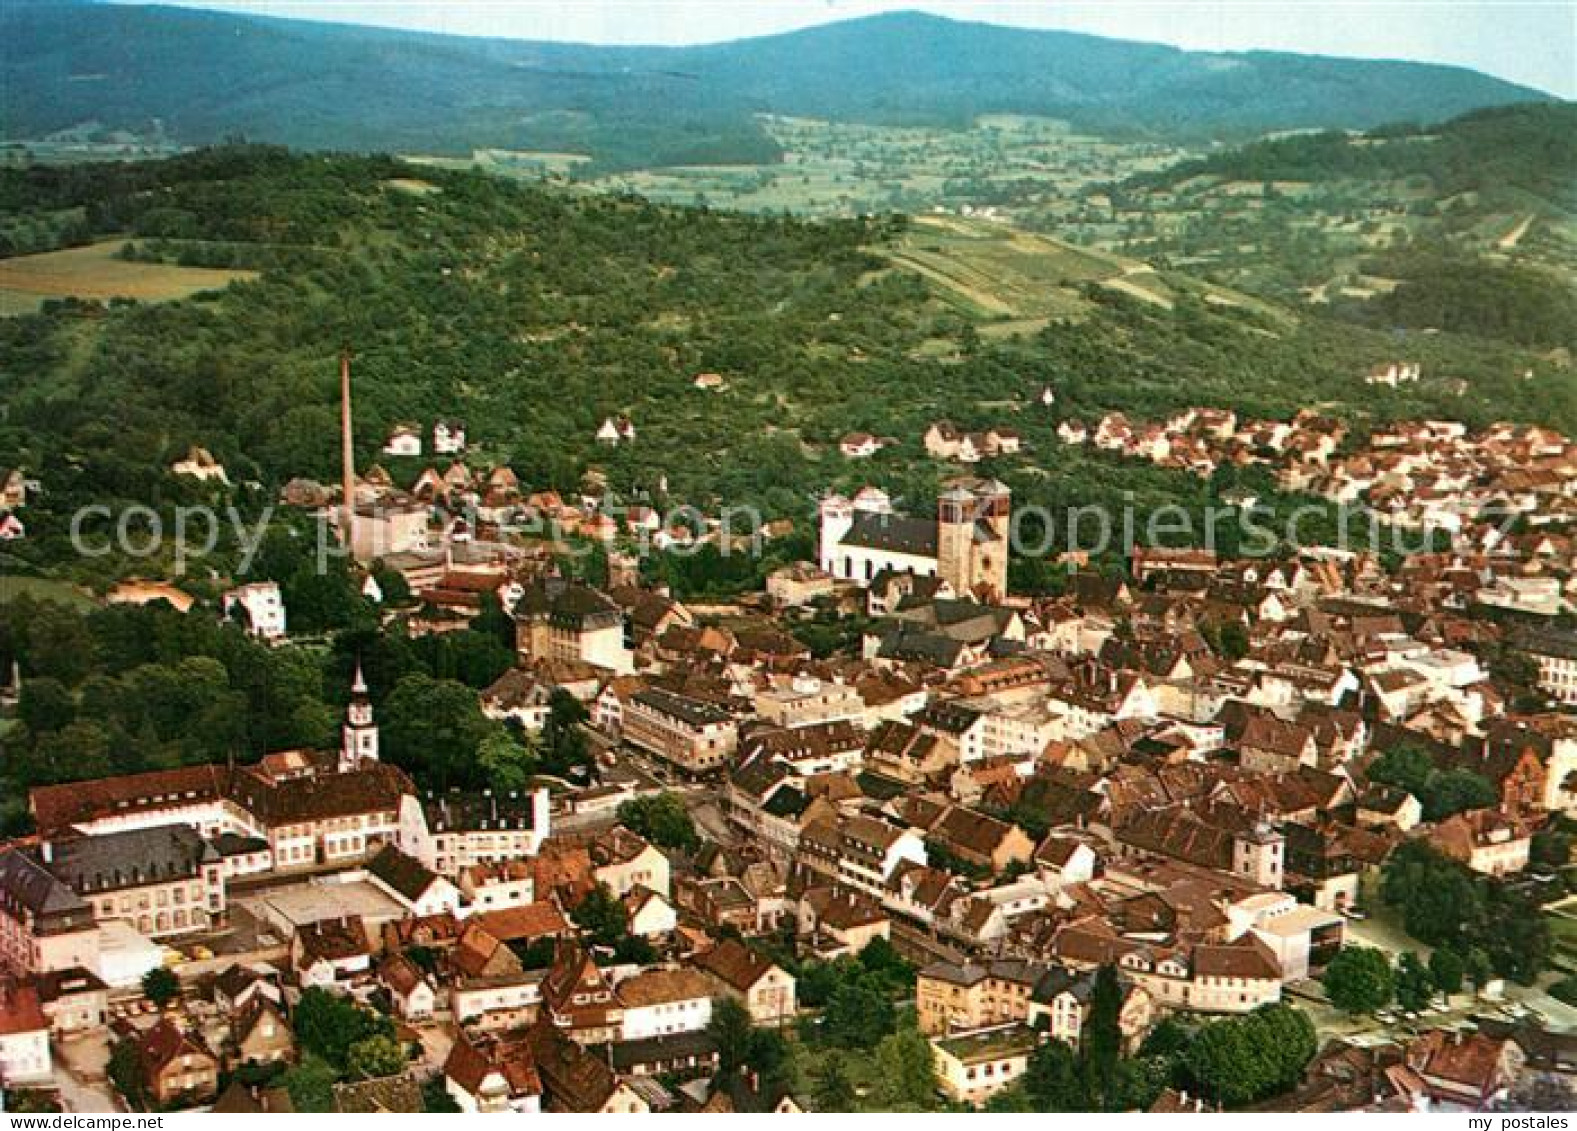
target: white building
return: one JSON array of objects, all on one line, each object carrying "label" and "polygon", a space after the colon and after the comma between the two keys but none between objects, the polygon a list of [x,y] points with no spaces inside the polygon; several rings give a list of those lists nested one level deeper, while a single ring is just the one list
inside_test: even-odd
[{"label": "white building", "polygon": [[463,422],[455,420],[437,420],[433,427],[432,441],[434,453],[438,455],[456,455],[464,452],[466,448],[466,430]]},{"label": "white building", "polygon": [[395,426],[391,432],[382,450],[385,455],[404,457],[419,457],[422,453],[422,440],[420,434],[415,427],[408,425]]},{"label": "white building", "polygon": [[36,986],[30,983],[0,981],[0,1083],[9,1086],[49,1082],[52,1078],[52,1063],[50,1041],[50,1024],[43,1011]]},{"label": "white building", "polygon": [[278,584],[271,581],[250,583],[225,592],[221,599],[222,612],[227,617],[240,617],[250,633],[266,640],[277,640],[286,636],[286,611]]},{"label": "white building", "polygon": [[624,1008],[620,1039],[627,1041],[705,1030],[711,1021],[713,989],[711,981],[697,969],[680,968],[647,970],[617,984],[616,993]]}]

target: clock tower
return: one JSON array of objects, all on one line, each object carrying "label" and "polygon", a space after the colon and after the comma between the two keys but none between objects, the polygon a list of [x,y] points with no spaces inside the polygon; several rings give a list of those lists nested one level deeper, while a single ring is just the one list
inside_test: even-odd
[{"label": "clock tower", "polygon": [[340,754],[339,767],[342,773],[357,768],[365,761],[377,761],[379,757],[379,735],[367,686],[358,660],[351,697],[342,731],[342,746]]}]

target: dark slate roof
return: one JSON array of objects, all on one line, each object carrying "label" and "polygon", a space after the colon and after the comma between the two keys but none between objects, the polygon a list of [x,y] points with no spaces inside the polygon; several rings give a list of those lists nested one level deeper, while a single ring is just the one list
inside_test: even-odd
[{"label": "dark slate roof", "polygon": [[224,832],[213,838],[211,842],[218,853],[224,857],[255,854],[269,850],[269,844],[265,839],[245,836],[231,832]]},{"label": "dark slate roof", "polygon": [[456,790],[441,794],[427,794],[422,797],[422,806],[427,823],[433,832],[469,832],[495,830],[528,830],[534,827],[533,793],[529,792],[503,794],[462,792]]},{"label": "dark slate roof", "polygon": [[900,627],[882,638],[878,653],[879,658],[894,660],[910,660],[927,662],[940,667],[951,668],[957,663],[966,646],[964,642],[930,632],[908,630]]},{"label": "dark slate roof", "polygon": [[709,702],[669,691],[663,688],[651,687],[637,692],[631,699],[663,715],[678,719],[693,726],[706,726],[728,721],[730,717],[727,711]]},{"label": "dark slate roof", "polygon": [[415,902],[437,881],[437,875],[418,860],[392,845],[385,845],[368,865],[368,873],[409,902]]},{"label": "dark slate roof", "polygon": [[581,583],[558,578],[542,578],[528,586],[514,610],[516,621],[545,620],[555,625],[576,630],[582,630],[622,623],[623,613],[617,604],[606,595]]},{"label": "dark slate roof", "polygon": [[606,1053],[614,1070],[621,1074],[628,1074],[643,1066],[664,1064],[691,1057],[706,1060],[717,1054],[718,1046],[715,1038],[705,1030],[655,1036],[643,1039],[619,1042],[599,1051]]},{"label": "dark slate roof", "polygon": [[218,852],[188,825],[169,825],[59,841],[54,845],[53,860],[46,865],[51,872],[81,896],[197,876],[202,865],[219,861]]},{"label": "dark slate roof", "polygon": [[84,928],[91,920],[90,909],[71,889],[51,874],[37,861],[19,849],[0,850],[0,908],[41,916],[81,916]]},{"label": "dark slate roof", "polygon": [[922,518],[866,511],[855,511],[849,530],[841,540],[841,544],[934,558],[938,550],[938,522],[933,518]]},{"label": "dark slate roof", "polygon": [[767,813],[782,818],[796,817],[805,810],[809,803],[809,798],[800,790],[790,785],[779,789],[771,796],[763,807]]}]

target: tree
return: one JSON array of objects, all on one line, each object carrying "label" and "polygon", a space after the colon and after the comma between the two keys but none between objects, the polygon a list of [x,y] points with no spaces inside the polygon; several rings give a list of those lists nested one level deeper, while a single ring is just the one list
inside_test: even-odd
[{"label": "tree", "polygon": [[1387,904],[1400,908],[1406,932],[1426,944],[1464,949],[1466,956],[1479,949],[1494,972],[1530,985],[1548,963],[1552,945],[1549,920],[1524,893],[1498,879],[1481,875],[1444,856],[1422,840],[1407,841],[1393,852],[1382,873],[1381,896]]},{"label": "tree", "polygon": [[700,839],[692,819],[680,794],[664,792],[656,796],[639,798],[623,803],[618,810],[618,818],[621,823],[659,847],[693,852],[700,847]]},{"label": "tree", "polygon": [[314,986],[303,993],[293,1016],[295,1033],[303,1049],[319,1057],[338,1073],[347,1070],[351,1048],[376,1035],[393,1039],[395,1027],[388,1017],[364,1008]]},{"label": "tree", "polygon": [[537,768],[537,759],[534,751],[515,739],[505,727],[497,726],[489,731],[479,744],[476,756],[477,771],[482,779],[496,793],[519,793],[526,790]]},{"label": "tree", "polygon": [[1420,798],[1434,767],[1428,754],[1417,746],[1402,744],[1385,752],[1368,767],[1367,776],[1371,781],[1396,786]]},{"label": "tree", "polygon": [[1494,785],[1481,775],[1464,768],[1454,768],[1434,773],[1425,784],[1421,798],[1424,818],[1429,821],[1438,821],[1460,812],[1490,807],[1498,803],[1499,795]]},{"label": "tree", "polygon": [[573,695],[562,689],[556,689],[550,697],[549,716],[543,732],[543,753],[542,764],[545,772],[564,776],[587,764],[589,759],[585,734],[582,727],[589,717],[586,707]]},{"label": "tree", "polygon": [[1098,970],[1093,984],[1089,1021],[1083,1035],[1082,1055],[1092,1097],[1105,1107],[1111,1088],[1122,1049],[1122,1038],[1119,1021],[1123,994],[1118,983],[1116,968],[1108,963]]},{"label": "tree", "polygon": [[389,567],[380,558],[373,566],[371,572],[380,592],[383,605],[387,608],[397,608],[407,605],[411,599],[411,590],[405,576],[399,571]]},{"label": "tree", "polygon": [[708,1026],[708,1032],[718,1047],[720,1072],[725,1075],[735,1072],[746,1063],[751,1051],[754,1025],[747,1007],[735,997],[726,996],[717,1003]]},{"label": "tree", "polygon": [[874,1096],[878,1109],[885,1111],[932,1111],[936,1104],[936,1090],[933,1054],[928,1040],[911,1026],[906,1025],[884,1039],[876,1048],[875,1059],[878,1080]]},{"label": "tree", "polygon": [[853,1084],[846,1071],[841,1054],[831,1053],[824,1060],[821,1071],[816,1074],[813,1085],[812,1100],[816,1111],[826,1113],[849,1112],[854,1108],[856,1096]]},{"label": "tree", "polygon": [[1116,1066],[1111,1090],[1107,1096],[1106,1109],[1113,1112],[1146,1111],[1153,1105],[1169,1084],[1172,1076],[1172,1059],[1163,1057],[1134,1057],[1120,1060]]},{"label": "tree", "polygon": [[1463,957],[1466,978],[1474,985],[1476,991],[1482,991],[1492,978],[1493,974],[1492,964],[1486,952],[1481,947],[1473,946],[1468,948]]},{"label": "tree", "polygon": [[45,676],[23,681],[17,709],[18,718],[34,735],[57,731],[69,724],[75,716],[76,710],[72,694],[60,681]]},{"label": "tree", "polygon": [[615,948],[627,933],[628,911],[605,883],[598,883],[575,908],[572,916],[577,925],[590,934],[595,944]]},{"label": "tree", "polygon": [[111,1050],[106,1069],[106,1076],[134,1109],[143,1105],[146,1087],[141,1054],[136,1038],[128,1037],[115,1042]]},{"label": "tree", "polygon": [[397,1075],[405,1069],[408,1060],[405,1051],[397,1040],[390,1036],[379,1034],[364,1039],[349,1047],[347,1052],[346,1073],[351,1079],[377,1079]]},{"label": "tree", "polygon": [[1530,863],[1551,868],[1563,867],[1571,862],[1571,834],[1549,825],[1533,835],[1530,850]]},{"label": "tree", "polygon": [[330,1112],[335,1109],[333,1087],[337,1080],[337,1073],[325,1060],[315,1054],[307,1053],[298,1064],[285,1073],[283,1081],[296,1112]]},{"label": "tree", "polygon": [[477,763],[478,748],[494,725],[481,714],[477,694],[463,683],[416,674],[404,676],[383,704],[381,735],[387,760],[412,774],[431,789],[445,791],[452,787],[473,787],[481,784]]},{"label": "tree", "polygon": [[879,981],[890,993],[912,996],[916,974],[915,964],[903,957],[886,937],[877,937],[870,940],[858,953],[858,961],[868,974]]},{"label": "tree", "polygon": [[460,1114],[461,1110],[458,1104],[445,1086],[445,1080],[441,1073],[434,1076],[422,1086],[423,1112],[431,1114]]},{"label": "tree", "polygon": [[1392,1000],[1395,990],[1394,975],[1390,964],[1383,952],[1373,948],[1349,946],[1342,949],[1328,964],[1321,980],[1332,1004],[1350,1014],[1371,1013],[1384,1008]]},{"label": "tree", "polygon": [[843,983],[832,993],[823,1015],[823,1029],[828,1039],[837,1044],[850,1048],[872,1048],[894,1030],[894,1010],[890,1000],[861,981]]},{"label": "tree", "polygon": [[1429,972],[1436,987],[1448,1000],[1452,994],[1459,992],[1463,987],[1466,970],[1466,964],[1463,956],[1453,949],[1443,947],[1435,949],[1429,960]]},{"label": "tree", "polygon": [[180,985],[177,976],[165,966],[157,966],[148,970],[143,976],[141,982],[142,992],[153,1004],[161,1009],[180,994]]},{"label": "tree", "polygon": [[1399,957],[1395,980],[1395,991],[1398,1004],[1405,1010],[1416,1012],[1427,1006],[1434,992],[1434,984],[1428,968],[1413,951],[1406,951]]},{"label": "tree", "polygon": [[1319,1043],[1317,1032],[1311,1018],[1301,1010],[1283,1003],[1275,1003],[1259,1007],[1246,1019],[1253,1042],[1268,1051],[1271,1066],[1269,1094],[1279,1093],[1294,1087],[1301,1078],[1305,1068],[1318,1051]]},{"label": "tree", "polygon": [[1262,1099],[1294,1086],[1318,1047],[1317,1034],[1309,1017],[1293,1007],[1277,1003],[1264,1006],[1245,1016],[1212,1022],[1199,1029],[1184,1057],[1184,1064],[1201,1087],[1223,1105],[1236,1107]]},{"label": "tree", "polygon": [[1035,1110],[1049,1112],[1087,1112],[1091,1105],[1078,1057],[1065,1042],[1052,1040],[1037,1047],[1030,1056],[1024,1079],[1024,1085]]}]

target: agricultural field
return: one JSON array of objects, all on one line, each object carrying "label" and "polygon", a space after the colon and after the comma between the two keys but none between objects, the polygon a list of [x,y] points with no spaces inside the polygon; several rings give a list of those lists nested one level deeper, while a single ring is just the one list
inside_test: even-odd
[{"label": "agricultural field", "polygon": [[592,160],[584,154],[496,149],[481,149],[473,152],[470,158],[463,158],[426,155],[404,155],[402,159],[417,165],[426,165],[436,168],[478,168],[495,174],[530,179],[570,176],[580,166]]},{"label": "agricultural field", "polygon": [[[785,153],[781,164],[693,166],[643,169],[610,175],[584,182],[597,190],[635,192],[656,202],[817,216],[835,216],[889,211],[984,210],[986,214],[1017,219],[1021,202],[1074,201],[1089,187],[1162,168],[1190,154],[1167,145],[1118,141],[1077,134],[1064,121],[1021,115],[987,115],[964,129],[888,127],[763,115],[759,120]],[[439,166],[472,166],[525,179],[574,176],[590,158],[573,154],[478,149],[470,159],[413,156],[412,161]]]},{"label": "agricultural field", "polygon": [[1159,271],[1139,261],[1074,245],[1058,239],[987,220],[934,214],[916,218],[902,238],[879,250],[896,268],[913,272],[925,279],[940,302],[965,316],[982,322],[981,333],[988,336],[1034,331],[1051,319],[1080,316],[1091,305],[1082,290],[1092,283],[1169,310],[1183,293],[1192,293],[1211,303],[1236,306],[1262,306],[1246,296]]},{"label": "agricultural field", "polygon": [[91,596],[83,589],[67,582],[37,577],[11,576],[0,574],[0,605],[23,596],[42,601],[51,601],[78,608],[90,607],[93,603]]},{"label": "agricultural field", "polygon": [[143,301],[166,301],[224,287],[233,281],[255,278],[253,271],[176,266],[126,261],[117,256],[125,240],[104,240],[85,247],[0,259],[0,316],[36,312],[47,299],[72,297],[105,301],[119,297]]}]

